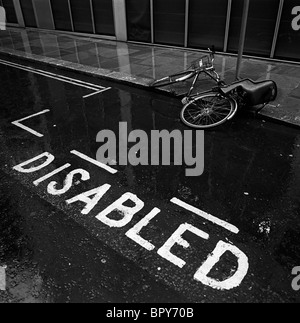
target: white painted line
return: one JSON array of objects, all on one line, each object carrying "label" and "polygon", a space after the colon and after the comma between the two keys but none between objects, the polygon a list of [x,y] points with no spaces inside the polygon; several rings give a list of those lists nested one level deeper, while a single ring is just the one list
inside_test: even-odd
[{"label": "white painted line", "polygon": [[96,92],[83,96],[84,100],[85,99],[94,95],[96,95],[111,89],[111,87],[107,88],[106,88]]},{"label": "white painted line", "polygon": [[75,150],[74,150],[70,152],[80,158],[85,160],[107,171],[112,174],[116,174],[118,171],[114,169],[109,166],[102,163],[83,154]]},{"label": "white painted line", "polygon": [[207,220],[224,228],[229,231],[233,232],[233,233],[237,234],[239,233],[239,229],[233,225],[216,217],[205,212],[186,203],[176,198],[174,198],[170,201],[173,203]]},{"label": "white painted line", "polygon": [[47,77],[64,82],[72,84],[78,86],[84,87],[92,90],[97,91],[100,89],[107,89],[104,87],[93,84],[79,80],[60,75],[45,71],[29,67],[3,60],[0,59],[0,63],[8,66],[20,69],[25,71],[30,72]]},{"label": "white painted line", "polygon": [[[42,76],[47,77],[60,81],[72,84],[77,86],[81,86],[92,90],[97,91],[98,89],[93,87],[82,85],[80,85],[72,81],[65,80],[60,78],[61,77],[55,76],[51,76],[43,73],[36,70],[31,69],[20,66],[16,64],[5,63],[5,65],[15,68],[16,68],[29,72],[33,72],[31,73],[37,74]],[[0,62],[1,63],[2,63],[1,59]]]},{"label": "white painted line", "polygon": [[44,181],[59,173],[64,170],[70,167],[72,165],[67,163],[67,164],[64,165],[50,173],[44,176],[33,182],[34,185],[37,186]]},{"label": "white painted line", "polygon": [[36,116],[38,116],[46,113],[50,111],[51,110],[47,109],[29,116],[16,121],[12,122],[12,124],[18,127],[23,129],[23,130],[27,131],[32,134],[38,137],[43,137],[44,135],[22,124],[21,122],[27,120]]}]

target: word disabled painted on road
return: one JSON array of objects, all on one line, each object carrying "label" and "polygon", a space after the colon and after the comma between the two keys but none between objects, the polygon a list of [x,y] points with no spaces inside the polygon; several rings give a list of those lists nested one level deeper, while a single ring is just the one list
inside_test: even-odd
[{"label": "word disabled painted on road", "polygon": [[[141,235],[155,218],[161,215],[163,211],[156,207],[143,218],[139,213],[145,208],[145,202],[132,192],[126,192],[104,209],[93,215],[92,219],[103,224],[108,228],[112,230],[125,227],[131,225],[125,234],[126,237],[149,252],[154,252],[164,260],[180,269],[186,266],[188,261],[192,260],[187,256],[184,261],[174,253],[174,246],[181,247],[186,250],[191,247],[189,242],[183,238],[186,233],[193,234],[205,243],[213,238],[208,233],[189,223],[189,220],[180,224],[179,226],[162,245],[146,239]],[[227,239],[228,243],[221,240],[212,243],[212,252],[208,255],[203,255],[204,261],[199,261],[198,268],[192,277],[197,282],[218,290],[229,290],[238,287],[247,275],[249,268],[249,261],[245,253]],[[82,168],[74,169],[64,176],[64,180],[53,180],[54,176],[72,167],[71,163],[67,163],[53,170],[52,166],[47,175],[39,176],[33,181],[33,185],[38,186],[42,183],[46,184],[46,192],[51,196],[62,196],[68,192],[74,187],[91,180],[90,172]],[[85,206],[80,210],[82,215],[90,215],[102,198],[111,192],[112,185],[108,183],[99,184],[95,187],[63,201],[71,207],[80,203]],[[232,234],[239,234],[239,229],[233,225],[217,218],[201,210],[187,204],[176,198],[170,199],[170,205],[175,205],[195,215],[201,219],[223,228]],[[30,175],[35,174],[39,171],[53,165],[56,156],[46,152],[13,167],[16,172]],[[214,267],[221,262],[224,253],[230,253],[236,260],[236,265],[232,269],[228,277],[213,277],[208,276]],[[98,162],[74,150],[70,153],[85,161],[98,166],[102,172],[106,170],[112,175],[117,174],[111,168]],[[132,225],[132,220],[138,213],[139,223]],[[81,178],[75,181],[75,176]],[[117,211],[118,219],[114,216]]]}]

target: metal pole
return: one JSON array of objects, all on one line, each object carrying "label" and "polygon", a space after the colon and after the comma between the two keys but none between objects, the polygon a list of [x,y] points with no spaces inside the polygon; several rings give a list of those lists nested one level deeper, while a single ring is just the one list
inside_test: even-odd
[{"label": "metal pole", "polygon": [[249,6],[250,0],[244,0],[244,4],[242,20],[240,36],[238,53],[238,57],[236,69],[236,79],[239,79],[241,64],[243,55],[244,47],[246,32],[249,9]]},{"label": "metal pole", "polygon": [[228,0],[227,14],[226,23],[225,31],[224,46],[223,50],[226,54],[227,51],[228,45],[229,32],[230,24],[231,12],[232,4],[232,0]]},{"label": "metal pole", "polygon": [[184,47],[188,47],[188,37],[189,21],[189,0],[186,0],[186,4],[185,17],[185,32]]},{"label": "metal pole", "polygon": [[154,5],[153,0],[150,0],[150,9],[151,25],[151,42],[153,45],[154,41]]},{"label": "metal pole", "polygon": [[276,47],[277,40],[280,26],[282,14],[284,4],[284,0],[280,0],[278,14],[275,29],[273,40],[271,51],[270,58],[274,58]]}]

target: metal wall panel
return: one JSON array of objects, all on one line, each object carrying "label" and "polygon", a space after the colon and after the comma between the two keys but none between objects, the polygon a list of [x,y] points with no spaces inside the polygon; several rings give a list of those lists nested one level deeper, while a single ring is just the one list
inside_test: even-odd
[{"label": "metal wall panel", "polygon": [[38,27],[42,29],[55,29],[54,22],[53,20],[51,7],[50,0],[33,0],[33,5],[35,10],[37,23]]},{"label": "metal wall panel", "polygon": [[123,41],[127,41],[127,30],[126,17],[126,13],[125,0],[113,0],[114,19],[115,23],[115,28],[116,36],[117,40]]}]

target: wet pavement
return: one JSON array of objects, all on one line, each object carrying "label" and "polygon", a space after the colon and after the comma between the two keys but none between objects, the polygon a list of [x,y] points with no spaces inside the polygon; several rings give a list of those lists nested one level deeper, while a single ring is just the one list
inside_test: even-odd
[{"label": "wet pavement", "polygon": [[[48,65],[99,77],[141,87],[148,87],[153,79],[160,78],[188,68],[191,62],[202,56],[204,52],[185,49],[180,49],[121,42],[83,36],[84,37],[53,31],[11,28],[4,32],[0,32],[0,52],[5,54]],[[259,112],[260,117],[290,124],[298,127],[300,123],[300,68],[299,64],[292,64],[267,60],[250,58],[243,58],[240,78],[250,78],[256,81],[271,79],[277,83],[279,90],[277,99]],[[233,56],[217,54],[215,62],[216,70],[227,83],[234,82],[237,58]],[[189,84],[185,84],[161,89],[179,96],[187,91]],[[198,91],[208,89],[215,85],[206,78],[199,84]]]},{"label": "wet pavement", "polygon": [[[186,177],[186,166],[112,166],[118,173],[113,174],[73,154],[74,150],[94,159],[100,146],[95,140],[99,130],[108,129],[118,133],[119,122],[127,122],[128,130],[142,129],[150,136],[151,130],[189,130],[179,120],[180,100],[162,94],[89,77],[81,76],[79,80],[109,90],[95,95],[81,83],[73,84],[61,80],[79,79],[79,75],[52,69],[46,71],[61,75],[56,79],[0,64],[0,92],[1,98],[0,121],[0,192],[1,196],[0,209],[0,266],[6,266],[6,291],[0,291],[0,302],[114,302],[138,303],[143,302],[197,303],[204,302],[300,302],[299,292],[292,289],[293,268],[300,265],[300,207],[300,135],[297,129],[241,115],[212,131],[205,132],[205,171],[200,177]],[[220,240],[234,246],[248,257],[249,268],[240,285],[229,290],[219,290],[194,279],[194,274],[213,251]],[[120,227],[113,227],[95,217],[126,193],[136,195],[144,204],[144,208],[133,216],[132,220]],[[186,263],[181,268],[159,254],[159,250],[181,225],[186,223],[210,235],[207,240],[188,231],[181,236],[189,243],[189,247],[175,244],[171,252]],[[77,202],[67,205],[66,200],[106,184],[112,185],[89,213],[82,214],[85,203]],[[223,281],[237,271],[238,265],[232,253],[226,252],[209,274],[216,281]],[[18,172],[14,167],[46,152],[56,157],[50,165],[31,173]],[[156,207],[162,210],[140,230],[140,236],[155,247],[147,249],[126,234]],[[63,193],[53,194],[48,186],[52,180],[57,182],[56,191],[67,185],[65,179],[70,170],[88,171],[89,180],[75,176],[70,188]],[[219,222],[206,219],[171,202],[175,198],[230,224],[221,226]],[[67,168],[35,185],[35,181],[66,164],[70,164]],[[40,137],[11,123],[21,119],[21,124],[44,136]],[[119,221],[122,214],[115,213],[112,220]],[[25,65],[23,61],[13,60],[13,62]],[[228,230],[234,226],[238,231]],[[131,202],[125,206],[133,207]],[[23,119],[32,115],[36,117]]]}]

